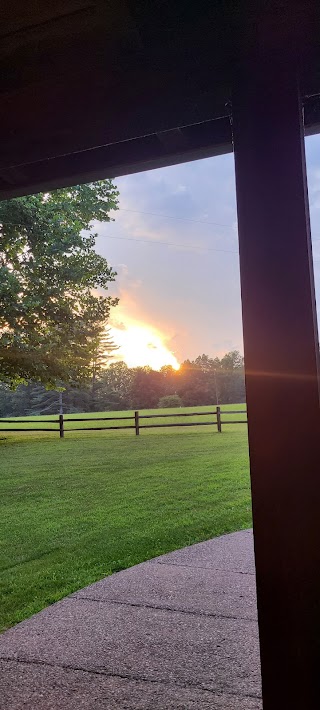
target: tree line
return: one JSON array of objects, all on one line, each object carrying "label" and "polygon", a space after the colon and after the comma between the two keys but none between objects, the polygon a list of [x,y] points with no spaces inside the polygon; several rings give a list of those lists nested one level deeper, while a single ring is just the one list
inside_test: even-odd
[{"label": "tree line", "polygon": [[245,402],[245,392],[243,358],[237,350],[226,353],[222,358],[211,358],[203,353],[194,360],[185,360],[177,371],[170,366],[163,366],[160,371],[155,371],[148,367],[129,368],[124,362],[114,362],[106,367],[95,368],[91,382],[82,386],[66,385],[64,391],[48,390],[39,382],[31,382],[19,385],[14,391],[5,383],[0,384],[0,417],[54,414],[58,413],[62,399],[64,413],[71,413],[139,409],[175,406],[196,406]]}]

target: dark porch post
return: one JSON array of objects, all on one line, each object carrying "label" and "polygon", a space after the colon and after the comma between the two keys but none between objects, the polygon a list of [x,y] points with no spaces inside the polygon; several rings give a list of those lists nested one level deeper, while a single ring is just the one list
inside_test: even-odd
[{"label": "dark porch post", "polygon": [[320,432],[318,373],[318,345],[306,178],[302,110],[295,70],[290,62],[255,58],[239,79],[233,105],[233,121],[240,252],[240,257],[248,416],[259,622],[263,684],[264,710],[315,710],[320,704]]}]

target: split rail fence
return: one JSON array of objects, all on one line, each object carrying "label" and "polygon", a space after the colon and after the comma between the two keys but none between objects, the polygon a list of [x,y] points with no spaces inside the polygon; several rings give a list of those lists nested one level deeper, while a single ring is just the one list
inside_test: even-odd
[{"label": "split rail fence", "polygon": [[[136,435],[140,435],[140,430],[148,428],[181,427],[204,426],[216,426],[218,433],[222,433],[222,426],[233,424],[247,424],[247,420],[242,420],[226,419],[225,417],[231,415],[246,415],[246,410],[226,410],[221,411],[221,407],[217,406],[215,410],[202,412],[192,412],[156,414],[141,414],[137,410],[133,414],[116,417],[71,417],[60,414],[57,419],[6,419],[0,419],[0,434],[3,432],[29,432],[46,431],[59,432],[60,438],[64,437],[65,432],[78,431],[103,431],[108,430],[131,429],[135,430]],[[123,424],[108,426],[85,426],[66,428],[66,424],[70,423],[95,422],[106,422],[113,421],[120,422],[125,420],[132,421],[132,424]],[[188,417],[201,417],[199,421],[188,422],[186,421],[181,421],[157,423],[144,423],[144,421],[149,419],[182,418]],[[57,425],[52,427],[42,428],[31,425],[45,424]],[[28,427],[12,428],[12,424],[27,424],[31,426]],[[201,420],[203,416],[214,416],[216,420]],[[2,428],[6,424],[10,425],[10,428]]]}]

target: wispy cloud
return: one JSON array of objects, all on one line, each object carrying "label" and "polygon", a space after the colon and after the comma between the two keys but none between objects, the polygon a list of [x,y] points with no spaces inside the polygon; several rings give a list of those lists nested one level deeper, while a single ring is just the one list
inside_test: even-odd
[{"label": "wispy cloud", "polygon": [[[237,223],[233,156],[229,155],[124,177],[116,181],[120,191],[120,210],[114,214],[115,222],[98,226],[97,250],[107,257],[118,273],[117,281],[109,290],[120,297],[120,306],[115,310],[113,318],[126,325],[126,318],[159,328],[168,340],[168,347],[175,350],[179,360],[205,352],[215,356],[233,348],[242,349],[242,333],[239,268],[237,253]],[[320,281],[320,137],[315,136],[306,140],[310,202],[313,237],[319,240],[314,242],[315,267],[317,292]]]}]

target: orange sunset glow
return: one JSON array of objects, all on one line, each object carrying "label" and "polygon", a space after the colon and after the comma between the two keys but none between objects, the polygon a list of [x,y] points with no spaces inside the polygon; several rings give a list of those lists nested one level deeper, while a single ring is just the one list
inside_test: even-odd
[{"label": "orange sunset glow", "polygon": [[123,360],[129,367],[148,366],[155,370],[160,370],[162,366],[171,365],[175,370],[179,369],[179,364],[174,354],[168,348],[165,343],[165,336],[159,331],[150,326],[138,323],[131,322],[123,328],[111,327],[110,332],[114,342],[119,348],[115,354],[117,360]]}]

